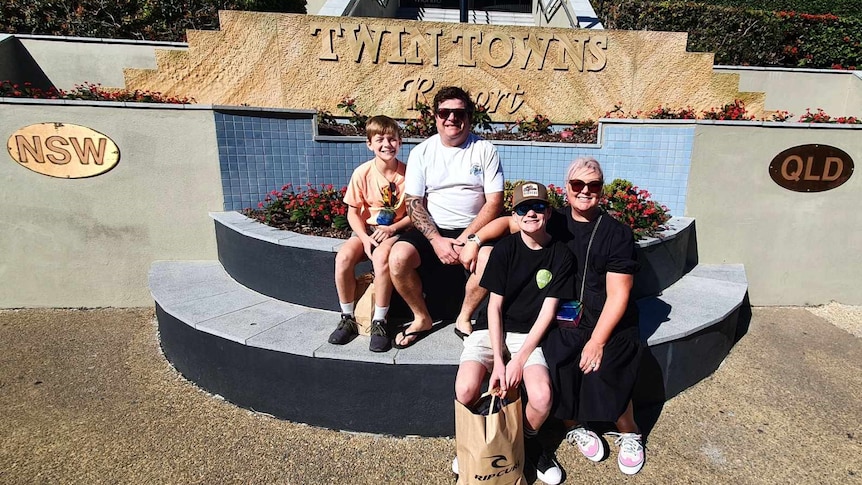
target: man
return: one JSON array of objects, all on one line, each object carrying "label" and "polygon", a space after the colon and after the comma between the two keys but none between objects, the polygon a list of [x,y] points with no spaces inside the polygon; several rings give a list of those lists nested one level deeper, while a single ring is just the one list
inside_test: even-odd
[{"label": "man", "polygon": [[[415,314],[413,324],[395,336],[395,348],[407,348],[432,330],[433,322],[423,297],[422,284],[418,271],[420,266],[428,273],[445,266],[460,264],[459,251],[466,244],[481,244],[477,239],[469,237],[502,212],[504,177],[497,152],[493,145],[471,133],[471,120],[475,106],[468,93],[458,87],[444,87],[435,96],[433,105],[438,133],[411,150],[407,164],[405,189],[408,212],[416,230],[405,233],[392,249],[389,260],[391,277],[395,288]],[[456,334],[465,335],[471,331],[469,320],[485,293],[478,283],[478,279],[473,273],[468,280],[464,302],[456,323]]]}]

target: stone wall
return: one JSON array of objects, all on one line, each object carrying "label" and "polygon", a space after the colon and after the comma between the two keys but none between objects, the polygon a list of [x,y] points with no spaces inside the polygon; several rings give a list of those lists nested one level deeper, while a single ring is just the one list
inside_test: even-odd
[{"label": "stone wall", "polygon": [[6,154],[0,166],[0,208],[0,255],[0,307],[124,307],[153,305],[147,286],[147,271],[154,260],[193,259],[216,259],[216,250],[212,223],[207,212],[222,210],[223,202],[218,169],[215,133],[211,109],[187,109],[149,105],[145,108],[118,108],[107,103],[43,102],[36,104],[0,103],[0,137],[5,143],[12,133],[29,125],[51,121],[79,124],[105,134],[117,144],[121,153],[119,163],[108,173],[88,178],[74,179],[53,178],[24,168]]},{"label": "stone wall", "polygon": [[822,192],[806,193],[787,190],[774,182],[769,173],[770,162],[781,152],[792,147],[808,144],[830,145],[846,152],[853,160],[857,168],[862,161],[862,127],[842,127],[818,125],[773,126],[749,126],[737,124],[697,124],[688,189],[686,216],[695,217],[697,228],[698,252],[701,263],[743,263],[749,280],[751,304],[756,305],[809,305],[827,303],[831,300],[857,305],[862,304],[862,292],[858,283],[862,268],[859,250],[862,246],[862,177],[857,173],[839,187]]},{"label": "stone wall", "polygon": [[761,114],[764,94],[739,92],[737,74],[714,73],[712,54],[686,52],[686,33],[607,31],[473,24],[469,25],[372,18],[352,18],[222,11],[219,31],[188,31],[189,51],[157,51],[157,70],[126,69],[126,87],[195,98],[199,102],[226,105],[338,110],[337,105],[345,96],[355,98],[360,111],[402,118],[414,118],[416,102],[430,103],[437,89],[450,84],[467,88],[495,121],[510,121],[543,113],[559,123],[598,118],[621,102],[628,112],[647,111],[660,105],[689,106],[701,111],[742,98],[752,113]]},{"label": "stone wall", "polygon": [[715,66],[716,72],[738,74],[740,78],[740,90],[762,92],[766,94],[764,105],[766,110],[785,110],[794,114],[793,120],[798,119],[808,108],[813,112],[820,108],[833,117],[846,116],[862,117],[862,71],[850,71],[749,67]]}]

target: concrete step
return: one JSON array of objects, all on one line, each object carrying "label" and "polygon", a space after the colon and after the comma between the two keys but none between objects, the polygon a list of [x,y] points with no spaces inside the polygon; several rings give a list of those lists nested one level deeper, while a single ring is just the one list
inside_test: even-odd
[{"label": "concrete step", "polygon": [[[368,337],[359,337],[345,346],[330,345],[326,340],[340,319],[337,312],[314,309],[278,300],[250,290],[232,279],[217,261],[163,261],[152,264],[148,280],[156,306],[162,347],[168,360],[191,381],[237,404],[288,419],[324,427],[397,435],[450,436],[453,432],[452,387],[462,345],[448,325],[438,324],[430,335],[412,347],[378,354],[368,351]],[[736,333],[737,316],[745,298],[747,286],[742,265],[700,265],[658,296],[640,299],[642,339],[649,343],[636,397],[648,402],[669,398],[712,373],[728,353]],[[344,412],[345,406],[361,410],[379,406],[380,391],[399,388],[398,399],[380,413]],[[302,283],[302,270],[285,275],[285,284]],[[423,413],[416,414],[415,402],[423,402]]]},{"label": "concrete step", "polygon": [[739,264],[729,265],[699,265],[659,295],[638,300],[640,315],[640,325],[641,339],[649,345],[653,346],[692,335],[725,319],[742,304],[748,287],[743,265]]},{"label": "concrete step", "polygon": [[[350,360],[386,364],[458,365],[461,343],[451,330],[434,332],[423,339],[422,344],[401,350],[393,349],[384,353],[373,353],[368,350],[368,337],[361,337],[344,346],[328,344],[327,338],[340,320],[339,312],[316,309],[277,300],[249,289],[232,279],[218,261],[158,261],[153,264],[149,273],[149,286],[155,302],[164,311],[192,328],[247,346],[316,358]],[[284,277],[302,279],[301,271]]]},{"label": "concrete step", "polygon": [[642,404],[662,403],[709,376],[718,368],[747,327],[750,314],[747,291],[748,287],[744,267],[738,264],[728,265],[699,265],[659,295],[639,300],[641,339],[647,342],[634,395],[635,402]]}]

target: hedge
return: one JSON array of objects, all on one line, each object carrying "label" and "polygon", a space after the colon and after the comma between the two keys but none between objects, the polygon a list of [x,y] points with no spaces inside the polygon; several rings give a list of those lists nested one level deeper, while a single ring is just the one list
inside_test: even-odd
[{"label": "hedge", "polygon": [[[862,0],[701,0],[699,3],[732,7],[772,11],[793,11],[811,14],[831,14],[841,16],[857,16],[862,14]],[[670,3],[685,3],[685,0],[670,0]]]},{"label": "hedge", "polygon": [[688,50],[694,52],[715,52],[715,64],[824,68],[862,68],[862,17],[839,17],[831,14],[817,15],[744,9],[692,3],[653,2],[646,0],[620,0],[611,5],[606,4],[601,16],[607,29],[669,31],[688,32]]},{"label": "hedge", "polygon": [[95,0],[0,0],[0,32],[11,33],[149,40],[185,42],[187,29],[208,30],[218,30],[218,10],[244,10],[305,13],[306,0],[115,0],[111,1]]}]

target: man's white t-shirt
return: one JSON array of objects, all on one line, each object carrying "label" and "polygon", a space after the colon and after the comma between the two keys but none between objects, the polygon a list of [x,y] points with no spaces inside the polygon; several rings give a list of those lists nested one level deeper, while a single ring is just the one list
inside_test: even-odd
[{"label": "man's white t-shirt", "polygon": [[426,197],[428,211],[437,226],[443,229],[458,229],[467,227],[478,214],[485,202],[485,194],[489,193],[502,192],[504,188],[504,177],[496,148],[489,142],[471,133],[465,142],[458,147],[448,147],[442,144],[439,135],[434,135],[411,150],[408,160],[406,172],[405,192],[411,196]]}]

